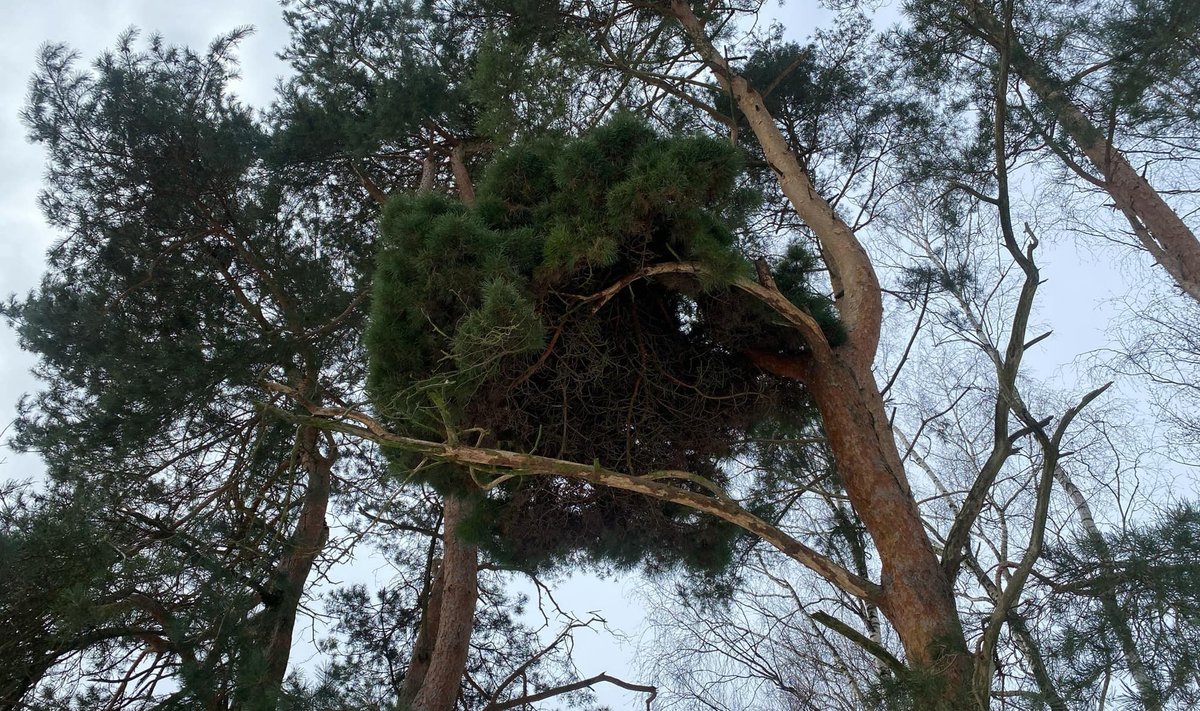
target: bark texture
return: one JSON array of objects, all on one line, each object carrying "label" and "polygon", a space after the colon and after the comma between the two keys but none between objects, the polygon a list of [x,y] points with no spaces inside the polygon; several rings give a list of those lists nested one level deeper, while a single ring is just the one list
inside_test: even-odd
[{"label": "bark texture", "polygon": [[270,587],[263,596],[265,610],[257,621],[265,657],[265,670],[262,677],[253,684],[252,696],[273,708],[273,699],[279,694],[287,669],[297,611],[309,574],[328,537],[326,515],[330,493],[331,474],[334,458],[320,454],[318,443],[320,429],[307,427],[301,431],[298,452],[298,464],[307,474],[306,488],[296,526],[286,545],[284,556],[277,565]]},{"label": "bark texture", "polygon": [[440,620],[443,584],[442,571],[442,562],[439,558],[433,564],[428,587],[423,596],[422,616],[400,693],[401,707],[410,706],[423,684],[435,647]]},{"label": "bark texture", "polygon": [[412,699],[411,706],[412,711],[450,711],[455,707],[466,665],[478,593],[478,547],[464,541],[458,533],[458,528],[468,513],[470,504],[466,499],[451,495],[446,497],[444,504],[443,562],[440,576],[441,580],[440,599],[434,624],[436,628],[429,660],[418,690]]},{"label": "bark texture", "polygon": [[978,0],[964,0],[964,9],[981,36],[999,51],[1008,53],[1012,70],[1054,115],[1071,140],[1103,178],[1098,182],[1128,221],[1139,242],[1185,293],[1200,302],[1200,243],[1195,234],[1148,180],[1133,167],[1127,157],[1066,93],[1062,85],[1042,62],[1029,55],[1006,25]]},{"label": "bark texture", "polygon": [[971,667],[950,584],[944,574],[924,529],[924,524],[908,484],[874,378],[836,361],[816,370],[806,383],[817,404],[842,479],[851,502],[875,543],[882,568],[883,598],[881,608],[904,643],[909,662],[918,668],[935,669],[948,663],[961,674]]},{"label": "bark texture", "polygon": [[807,386],[818,407],[838,471],[852,503],[876,545],[882,567],[880,608],[898,633],[918,682],[914,688],[922,709],[977,709],[981,704],[972,691],[974,659],[968,651],[949,580],[932,548],[908,483],[872,369],[882,320],[882,291],[872,263],[854,233],[819,194],[765,106],[761,95],[731,67],[707,37],[703,24],[684,0],[672,0],[671,9],[697,52],[736,101],[790,203],[818,237],[835,293],[841,294],[837,308],[848,333],[847,343],[833,349],[818,332],[802,330],[811,352],[793,358],[758,355],[759,364],[781,375],[797,378]]}]

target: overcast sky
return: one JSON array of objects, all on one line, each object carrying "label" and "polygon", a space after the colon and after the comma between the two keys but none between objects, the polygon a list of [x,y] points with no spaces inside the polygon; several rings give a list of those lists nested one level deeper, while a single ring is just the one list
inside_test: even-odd
[{"label": "overcast sky", "polygon": [[[28,78],[33,71],[39,47],[45,43],[65,43],[78,52],[84,65],[115,44],[118,35],[129,27],[162,34],[169,43],[203,48],[217,35],[248,24],[257,31],[239,46],[243,77],[236,86],[239,96],[259,109],[270,103],[276,82],[290,68],[274,55],[286,44],[287,30],[275,0],[89,0],[51,0],[24,3],[6,13],[0,48],[0,299],[14,293],[23,295],[36,286],[42,274],[46,250],[58,236],[45,225],[36,204],[45,164],[41,148],[28,142],[18,114],[25,101]],[[625,581],[600,581],[578,578],[565,581],[555,597],[583,619],[591,609],[601,611],[616,630],[636,633],[641,615],[630,602]],[[36,361],[18,348],[15,332],[0,323],[0,429],[12,421],[20,395],[37,390],[37,381],[28,373]],[[624,662],[633,652],[607,637],[579,632],[576,657],[583,677],[607,671],[635,682],[641,681]],[[0,480],[37,478],[43,470],[36,457],[20,456],[0,446]],[[341,582],[382,583],[388,577],[388,568],[378,561],[335,570],[333,577]],[[292,662],[310,668],[320,660],[314,650],[312,629],[306,624],[297,630]],[[601,700],[617,709],[635,707],[640,696],[606,687],[599,689]]]},{"label": "overcast sky", "polygon": [[[148,0],[39,0],[10,4],[6,9],[0,45],[0,297],[29,292],[41,277],[46,249],[58,237],[45,226],[36,203],[44,168],[42,149],[28,142],[18,114],[24,104],[28,79],[34,68],[38,49],[45,43],[64,43],[79,52],[84,65],[115,43],[119,34],[131,27],[163,34],[171,43],[205,47],[215,35],[249,24],[258,30],[240,46],[244,69],[238,92],[250,103],[263,107],[270,99],[276,81],[289,67],[274,56],[285,42],[286,32],[277,3],[270,0],[174,0],[167,2]],[[37,388],[28,372],[35,362],[17,347],[15,333],[0,325],[0,429],[12,421],[18,397]],[[40,468],[36,460],[0,449],[0,480],[35,477]]]},{"label": "overcast sky", "polygon": [[[36,205],[43,167],[41,149],[28,143],[18,116],[40,44],[61,41],[78,51],[86,63],[114,43],[119,33],[131,26],[163,34],[169,43],[204,47],[213,36],[243,25],[252,25],[258,31],[240,45],[243,78],[237,92],[250,104],[263,108],[270,100],[276,80],[287,72],[287,66],[274,55],[287,41],[277,2],[270,0],[123,0],[45,0],[8,4],[0,48],[0,296],[25,293],[35,286],[43,269],[44,253],[56,236],[44,226]],[[1069,240],[1043,251],[1041,265],[1049,280],[1041,294],[1040,320],[1056,329],[1054,338],[1039,355],[1038,369],[1053,374],[1082,352],[1103,345],[1108,299],[1130,288],[1128,278],[1143,278],[1144,270],[1115,268],[1123,253],[1101,251],[1099,256],[1081,258]],[[37,387],[29,372],[34,360],[19,350],[14,333],[0,325],[0,428],[13,419],[17,398]],[[622,585],[577,581],[568,599],[591,600],[621,626],[638,617],[623,617]],[[41,469],[36,460],[0,449],[0,480],[36,477]],[[622,664],[606,664],[606,651],[585,654],[584,675],[606,671],[623,672]],[[812,21],[811,10],[800,10],[776,10],[791,29],[796,30]],[[631,697],[608,696],[618,709],[632,703]]]}]

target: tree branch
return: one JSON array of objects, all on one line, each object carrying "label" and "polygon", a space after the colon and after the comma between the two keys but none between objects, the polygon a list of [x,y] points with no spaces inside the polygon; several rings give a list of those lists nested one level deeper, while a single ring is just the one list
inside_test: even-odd
[{"label": "tree branch", "polygon": [[878,659],[898,676],[906,671],[906,666],[880,644],[862,634],[842,621],[822,611],[818,611],[809,615],[812,620],[825,626],[857,645]]},{"label": "tree branch", "polygon": [[488,704],[483,711],[501,711],[527,705],[556,696],[592,686],[598,683],[607,682],[631,691],[635,691],[648,694],[646,701],[646,707],[647,711],[651,709],[653,700],[657,697],[657,687],[634,684],[609,675],[605,672],[595,676],[575,682],[552,688],[544,691],[499,703]]},{"label": "tree branch", "polygon": [[[284,420],[340,432],[375,442],[380,445],[420,453],[432,459],[494,471],[506,471],[509,475],[560,476],[642,494],[712,515],[735,525],[762,539],[838,588],[852,595],[878,604],[883,596],[879,585],[850,571],[729,499],[721,499],[672,486],[641,476],[613,471],[596,464],[589,465],[558,459],[503,450],[422,440],[393,433],[372,417],[354,410],[310,407],[310,416],[299,415],[264,403],[262,409]],[[268,383],[265,388],[292,395],[292,389],[277,383]]]},{"label": "tree branch", "polygon": [[806,222],[818,239],[827,264],[834,292],[845,295],[838,302],[839,313],[847,331],[847,344],[858,366],[868,370],[876,354],[882,320],[882,299],[879,281],[867,253],[851,229],[818,193],[793,150],[778,128],[759,94],[746,79],[732,70],[727,60],[707,36],[704,24],[685,0],[671,0],[670,8],[697,52],[716,77],[721,87],[733,96],[760,144],[765,158],[776,174],[782,190],[800,217]]}]

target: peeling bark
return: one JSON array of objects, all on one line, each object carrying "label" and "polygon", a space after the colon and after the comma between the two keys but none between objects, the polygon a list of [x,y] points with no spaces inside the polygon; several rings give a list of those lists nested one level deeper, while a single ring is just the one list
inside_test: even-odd
[{"label": "peeling bark", "polygon": [[[797,378],[807,386],[817,406],[838,471],[852,503],[876,545],[882,568],[880,609],[896,629],[912,669],[922,678],[917,692],[923,709],[974,709],[980,707],[971,690],[975,663],[967,648],[950,581],[935,554],[909,486],[872,369],[878,343],[882,317],[882,290],[869,257],[851,229],[818,193],[754,87],[734,71],[708,38],[703,24],[684,0],[672,0],[670,7],[700,57],[737,102],[791,204],[817,236],[836,293],[844,294],[836,306],[848,332],[848,342],[833,349],[820,334],[798,327],[811,351],[797,356],[759,355],[756,362],[782,376]],[[762,286],[772,292],[769,281]]]},{"label": "peeling bark", "polygon": [[[856,373],[853,368],[837,361],[814,369],[814,375],[806,382],[818,407],[836,464],[851,502],[875,544],[882,568],[883,597],[881,608],[903,642],[909,663],[919,671],[939,670],[950,685],[969,684],[973,662],[968,653],[952,590],[924,529],[924,524],[908,484],[873,375]],[[965,692],[946,690],[950,697],[963,696]]]}]

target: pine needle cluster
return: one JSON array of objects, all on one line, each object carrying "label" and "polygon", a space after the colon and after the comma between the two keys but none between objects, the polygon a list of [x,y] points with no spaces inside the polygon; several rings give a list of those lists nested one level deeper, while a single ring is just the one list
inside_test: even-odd
[{"label": "pine needle cluster", "polygon": [[[546,140],[513,148],[499,156],[480,183],[478,206],[472,210],[434,194],[399,198],[387,208],[368,337],[371,394],[378,412],[403,431],[446,437],[601,465],[634,474],[684,469],[725,485],[722,462],[742,448],[750,429],[766,421],[808,417],[804,394],[795,384],[766,375],[751,363],[751,350],[797,348],[761,305],[728,288],[731,281],[753,273],[739,246],[735,229],[758,203],[755,192],[739,187],[741,153],[728,143],[700,137],[662,137],[633,117],[621,117],[576,140]],[[735,534],[728,526],[642,496],[592,486],[585,482],[525,477],[490,490],[469,533],[503,559],[532,567],[590,560],[626,565],[678,561],[698,569],[717,570],[727,561]],[[417,473],[441,488],[471,491],[487,474],[424,467]],[[692,263],[694,272],[643,277],[647,268],[668,263]],[[397,466],[409,476],[416,462],[398,453]],[[789,272],[791,290],[806,292],[798,273]]]}]

